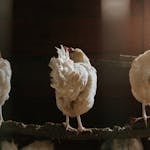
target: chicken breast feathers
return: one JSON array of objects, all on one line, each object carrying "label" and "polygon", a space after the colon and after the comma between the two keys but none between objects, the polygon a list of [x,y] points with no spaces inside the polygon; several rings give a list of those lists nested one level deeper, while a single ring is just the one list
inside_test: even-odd
[{"label": "chicken breast feathers", "polygon": [[148,104],[150,104],[150,50],[149,50],[144,53],[138,56],[133,62],[131,68],[129,72],[129,76],[131,85],[131,89],[133,94],[138,101],[147,105]]},{"label": "chicken breast feathers", "polygon": [[9,98],[9,94],[11,87],[10,81],[11,79],[11,73],[12,75],[10,64],[6,59],[0,58],[0,105],[2,106],[7,99]]}]

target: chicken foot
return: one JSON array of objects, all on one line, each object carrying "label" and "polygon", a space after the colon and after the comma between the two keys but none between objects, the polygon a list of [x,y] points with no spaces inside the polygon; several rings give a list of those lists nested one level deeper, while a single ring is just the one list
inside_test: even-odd
[{"label": "chicken foot", "polygon": [[77,117],[78,127],[78,131],[81,132],[86,132],[87,131],[92,132],[92,130],[87,128],[83,127],[80,115],[78,116]]},{"label": "chicken foot", "polygon": [[2,110],[2,106],[0,106],[0,127],[3,121]]},{"label": "chicken foot", "polygon": [[142,104],[142,117],[132,118],[131,124],[133,124],[137,122],[138,121],[143,119],[146,127],[148,126],[147,120],[148,118],[149,120],[150,116],[147,116],[146,111],[146,107],[145,109],[146,105],[144,104]]},{"label": "chicken foot", "polygon": [[66,129],[66,131],[71,131],[72,132],[76,131],[77,133],[77,129],[76,129],[72,127],[71,126],[69,122],[69,116],[66,116],[66,123],[65,121],[64,125]]}]

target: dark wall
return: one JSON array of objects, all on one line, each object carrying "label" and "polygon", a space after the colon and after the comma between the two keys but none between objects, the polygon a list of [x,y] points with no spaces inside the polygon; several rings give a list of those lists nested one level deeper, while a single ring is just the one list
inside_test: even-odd
[{"label": "dark wall", "polygon": [[54,46],[61,44],[69,45],[77,47],[82,47],[88,51],[92,50],[97,51],[99,44],[99,26],[100,6],[100,2],[97,0],[93,1],[85,1],[87,0],[79,1],[80,0],[72,1],[67,0],[61,1],[54,0],[48,1],[50,0],[38,1],[33,0],[31,1],[24,1],[14,0],[14,37],[13,41],[14,45],[13,49],[12,54],[19,55],[46,55],[51,56],[49,55],[55,53]]},{"label": "dark wall", "polygon": [[13,0],[1,0],[0,5],[0,29],[1,33],[0,38],[0,48],[6,56],[10,55],[15,56],[19,55],[24,56],[24,55],[33,56],[49,56],[55,54],[54,46],[61,44],[70,45],[74,47],[81,47],[85,51],[91,56],[97,56],[101,57],[110,56],[108,57],[116,56],[116,57],[120,54],[129,54],[136,55],[147,49],[150,47],[149,43],[150,39],[149,18],[149,0],[128,0],[124,1],[114,0],[100,0],[88,1],[84,0],[80,1],[79,0],[73,1],[66,0],[62,1],[52,0],[37,1],[33,0],[32,1],[26,0],[21,1],[17,0],[11,1]]},{"label": "dark wall", "polygon": [[34,1],[36,0],[28,1],[24,1],[14,0],[13,31],[13,42],[12,55],[35,55],[33,56],[42,55],[52,55],[55,53],[54,46],[61,44],[70,45],[74,47],[80,47],[86,51],[90,55],[99,55],[99,57],[103,56],[116,56],[116,57],[120,54],[127,54],[136,55],[149,48],[149,43],[150,39],[149,34],[149,0],[140,1],[142,0],[128,0],[124,1],[114,0],[97,0],[91,1],[81,0],[71,1],[67,0],[61,1],[54,0]]},{"label": "dark wall", "polygon": [[13,0],[1,0],[0,3],[0,51],[4,54],[2,55],[9,56],[10,53],[12,49],[12,25],[13,25],[12,21],[13,9],[12,11]]}]

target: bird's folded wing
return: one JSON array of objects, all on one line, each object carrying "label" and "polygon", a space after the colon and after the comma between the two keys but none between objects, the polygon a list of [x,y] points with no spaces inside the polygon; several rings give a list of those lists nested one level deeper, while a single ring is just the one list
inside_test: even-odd
[{"label": "bird's folded wing", "polygon": [[[8,94],[10,90],[10,76],[7,71],[8,70],[4,70],[7,68],[3,69],[5,68],[1,69],[0,70],[0,98],[2,95],[7,99],[8,99]],[[5,97],[6,95],[7,97],[7,98]]]},{"label": "bird's folded wing", "polygon": [[55,89],[58,94],[63,97],[67,97],[69,100],[74,101],[81,92],[83,92],[84,89],[87,84],[88,78],[88,73],[85,67],[80,64],[76,63],[78,64],[75,64],[71,67],[65,64],[65,66],[61,66],[60,68],[56,68],[52,70],[51,74],[52,78],[52,82],[51,86]]},{"label": "bird's folded wing", "polygon": [[1,85],[5,83],[6,77],[6,72],[4,70],[0,69],[0,83]]}]

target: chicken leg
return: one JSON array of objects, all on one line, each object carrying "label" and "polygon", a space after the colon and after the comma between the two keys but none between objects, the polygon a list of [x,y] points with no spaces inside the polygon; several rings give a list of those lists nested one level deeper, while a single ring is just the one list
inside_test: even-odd
[{"label": "chicken leg", "polygon": [[144,104],[142,104],[142,117],[134,118],[132,118],[131,124],[133,124],[138,121],[143,119],[146,127],[148,126],[147,120],[148,118],[149,120],[150,116],[147,116],[146,111],[146,107],[145,109],[146,105]]},{"label": "chicken leg", "polygon": [[146,112],[146,107],[145,109],[146,105],[144,104],[142,104],[142,115],[146,126],[147,128],[147,117],[148,119]]},{"label": "chicken leg", "polygon": [[3,121],[2,110],[2,106],[0,106],[0,127]]},{"label": "chicken leg", "polygon": [[76,131],[78,131],[76,129],[70,126],[69,120],[69,116],[66,116],[66,121],[65,125],[66,131],[73,131],[71,132]]},{"label": "chicken leg", "polygon": [[83,127],[80,115],[78,116],[77,117],[78,126],[78,130],[79,132],[83,132],[87,131],[92,132],[92,130],[90,129],[86,129],[88,128]]}]

